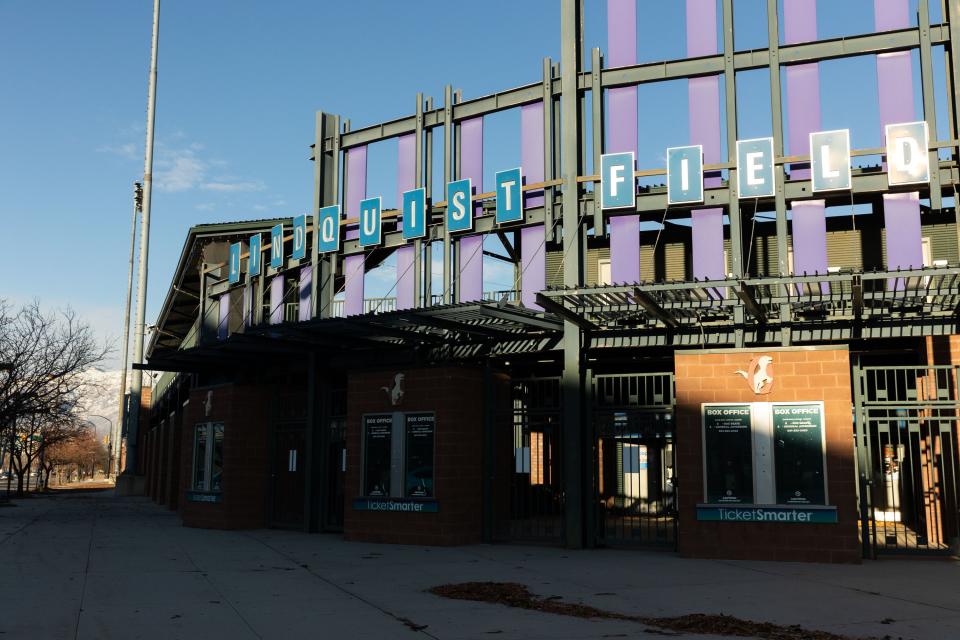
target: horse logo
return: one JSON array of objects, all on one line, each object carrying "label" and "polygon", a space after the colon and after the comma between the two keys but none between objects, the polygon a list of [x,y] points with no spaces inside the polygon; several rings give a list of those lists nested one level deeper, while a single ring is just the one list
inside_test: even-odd
[{"label": "horse logo", "polygon": [[772,362],[773,364],[773,358],[767,355],[753,357],[749,364],[747,370],[738,370],[734,372],[745,379],[753,392],[758,395],[765,395],[771,393],[774,380]]},{"label": "horse logo", "polygon": [[380,387],[388,396],[392,405],[395,406],[399,405],[403,398],[404,394],[403,385],[405,377],[405,374],[401,373],[397,373],[394,378],[394,383],[392,388],[386,386]]}]

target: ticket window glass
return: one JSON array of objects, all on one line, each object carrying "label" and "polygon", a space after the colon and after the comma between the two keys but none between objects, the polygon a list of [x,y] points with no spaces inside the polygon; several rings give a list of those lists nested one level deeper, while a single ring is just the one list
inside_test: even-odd
[{"label": "ticket window glass", "polygon": [[222,487],[224,427],[222,423],[201,423],[195,425],[194,436],[193,477],[192,487],[194,491],[219,492]]},{"label": "ticket window glass", "polygon": [[707,504],[771,504],[797,506],[827,506],[825,447],[823,405],[819,402],[720,404],[702,405],[705,484],[704,497]]},{"label": "ticket window glass", "polygon": [[414,413],[375,414],[364,416],[364,445],[363,494],[370,497],[419,498],[435,498],[434,477],[434,462],[435,418],[433,412]]}]

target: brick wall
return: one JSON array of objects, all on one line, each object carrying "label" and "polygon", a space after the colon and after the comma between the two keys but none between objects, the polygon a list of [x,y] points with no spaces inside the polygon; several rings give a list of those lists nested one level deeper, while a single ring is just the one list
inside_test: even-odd
[{"label": "brick wall", "polygon": [[[230,384],[191,390],[181,429],[180,454],[179,512],[186,526],[227,529],[261,528],[268,524],[267,497],[270,486],[269,449],[270,387],[263,385]],[[224,423],[222,503],[192,502],[187,496],[192,484],[195,424],[203,422],[220,422]],[[204,405],[208,391],[212,391],[212,409],[209,416],[205,415]]]},{"label": "brick wall", "polygon": [[[381,387],[392,387],[396,370],[351,373],[348,378],[347,463],[345,486],[345,517],[344,534],[347,539],[389,543],[443,545],[476,543],[482,539],[483,375],[482,369],[462,367],[433,367],[403,370],[405,395],[401,404],[394,407]],[[368,413],[389,413],[396,412],[435,411],[435,455],[434,484],[438,513],[390,513],[353,510],[352,503],[362,493],[361,416]]]},{"label": "brick wall", "polygon": [[[677,417],[676,449],[679,484],[679,548],[682,555],[691,557],[838,562],[860,562],[861,550],[858,536],[849,355],[846,348],[825,347],[821,348],[677,352],[675,358]],[[838,511],[838,524],[807,524],[700,522],[696,520],[696,504],[704,502],[700,404],[714,402],[759,402],[823,401],[825,411],[826,467],[829,501]],[[773,358],[774,384],[770,394],[756,396],[741,376],[734,374],[734,370],[745,369],[752,358],[763,353]]]}]

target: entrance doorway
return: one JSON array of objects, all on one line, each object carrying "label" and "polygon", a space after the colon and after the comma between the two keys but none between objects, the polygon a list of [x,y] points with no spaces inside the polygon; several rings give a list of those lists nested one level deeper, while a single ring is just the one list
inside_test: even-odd
[{"label": "entrance doorway", "polygon": [[279,424],[275,431],[273,456],[272,526],[283,528],[303,528],[304,524],[305,491],[306,439],[305,425],[301,423]]},{"label": "entrance doorway", "polygon": [[513,455],[509,477],[509,510],[497,537],[508,540],[562,544],[564,540],[563,520],[564,516],[564,495],[560,465],[562,457],[561,423],[561,390],[559,377],[515,379],[511,381],[511,410],[508,422]]},{"label": "entrance doorway", "polygon": [[594,376],[592,392],[593,397],[596,468],[595,480],[598,544],[656,546],[674,549],[676,544],[676,506],[673,421],[674,411],[673,373],[656,373],[601,375]]},{"label": "entrance doorway", "polygon": [[854,366],[854,385],[856,440],[858,453],[861,532],[865,554],[897,552],[916,552],[948,555],[960,552],[960,510],[958,506],[958,477],[960,473],[958,435],[960,410],[960,366]]}]

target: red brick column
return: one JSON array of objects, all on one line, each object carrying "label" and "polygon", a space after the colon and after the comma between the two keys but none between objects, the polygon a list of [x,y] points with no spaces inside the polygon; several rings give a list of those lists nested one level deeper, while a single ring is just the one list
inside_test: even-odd
[{"label": "red brick column", "polygon": [[[347,539],[387,543],[449,545],[476,543],[481,541],[483,516],[482,491],[483,433],[483,373],[481,369],[462,367],[431,367],[433,368],[353,372],[348,377],[347,456],[345,495],[344,534]],[[396,412],[435,412],[435,452],[434,485],[438,509],[436,513],[379,512],[354,510],[353,501],[362,494],[362,415],[370,413]],[[394,407],[382,387],[392,387],[396,373],[404,373],[404,395],[401,403]]]},{"label": "red brick column", "polygon": [[[265,385],[228,384],[214,387],[193,389],[185,411],[181,430],[179,511],[185,525],[204,528],[239,529],[264,527],[268,524],[267,497],[270,488],[269,449],[269,436],[271,388]],[[190,499],[193,467],[195,425],[204,422],[222,422],[224,426],[222,502],[198,502]],[[208,392],[212,392],[209,416],[205,408]]]},{"label": "red brick column", "polygon": [[[858,534],[849,354],[846,347],[827,347],[685,351],[678,351],[675,356],[677,415],[676,451],[679,486],[679,548],[682,555],[691,557],[838,562],[860,562],[861,550]],[[704,501],[701,403],[724,402],[780,402],[784,401],[823,401],[825,413],[826,467],[829,504],[837,507],[838,524],[815,524],[756,522],[697,522],[696,505]],[[766,354],[773,358],[774,383],[770,393],[758,396],[736,371],[746,369],[753,357]]]}]

